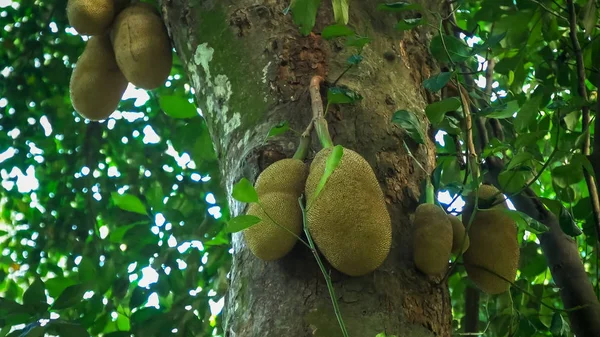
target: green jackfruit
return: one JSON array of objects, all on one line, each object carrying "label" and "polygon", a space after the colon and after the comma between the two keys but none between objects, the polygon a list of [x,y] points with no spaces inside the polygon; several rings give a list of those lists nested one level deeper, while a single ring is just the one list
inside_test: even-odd
[{"label": "green jackfruit", "polygon": [[[452,225],[453,233],[452,254],[458,255],[462,245],[462,253],[464,253],[468,248],[470,244],[470,240],[468,234],[465,238],[465,227],[460,219],[452,214],[448,214],[448,217]],[[464,244],[462,243],[464,239]]]},{"label": "green jackfruit", "polygon": [[329,177],[322,191],[314,198],[317,187],[325,171],[326,161],[333,148],[326,148],[317,153],[312,163],[306,185],[307,215],[307,225],[318,248],[333,267],[350,276],[364,275],[378,268],[386,258],[390,250],[392,233],[391,222],[382,191],[373,170],[364,158],[352,150],[344,148],[342,157],[337,167]]},{"label": "green jackfruit", "polygon": [[[284,159],[274,163],[261,172],[255,184],[255,188],[259,197],[260,204],[251,204],[245,214],[260,217],[261,222],[245,230],[244,237],[247,245],[254,255],[263,260],[269,261],[281,258],[291,251],[302,231],[303,225],[302,213],[298,199],[302,193],[308,173],[308,167],[299,159]],[[260,205],[264,206],[262,210]]]},{"label": "green jackfruit", "polygon": [[172,46],[166,28],[158,11],[152,6],[146,3],[135,3],[126,8],[116,17],[111,34],[113,42],[116,59],[121,70],[130,83],[138,87],[150,90],[159,87],[166,81],[172,66]]},{"label": "green jackfruit", "polygon": [[116,15],[115,0],[68,0],[66,12],[69,23],[80,35],[101,35],[107,32]]},{"label": "green jackfruit", "polygon": [[108,118],[114,111],[117,107],[127,87],[128,83],[116,63],[111,43],[107,34],[102,36],[94,36],[89,39],[83,52],[79,58],[72,73],[70,81],[70,95],[73,107],[83,117],[96,121]]},{"label": "green jackfruit", "polygon": [[415,266],[424,273],[430,275],[438,275],[443,273],[447,270],[451,253],[453,240],[453,230],[451,222],[444,211],[439,206],[431,204],[421,204],[416,209],[413,222],[414,226],[414,246],[413,246]]},{"label": "green jackfruit", "polygon": [[291,158],[287,158],[278,161],[267,167],[258,177],[255,184],[255,189],[259,195],[274,192],[279,192],[292,193],[298,197],[304,192],[304,188],[308,171],[307,165],[301,160]]},{"label": "green jackfruit", "polygon": [[[518,243],[516,223],[505,211],[508,207],[505,201],[493,206],[491,205],[504,199],[504,198],[495,187],[488,185],[481,185],[479,189],[479,208],[469,230],[470,246],[463,255],[465,267],[468,275],[479,288],[489,294],[500,294],[509,289],[510,284],[503,279],[514,281],[518,266],[520,252]],[[474,208],[474,196],[470,196],[467,200],[463,214],[463,223],[467,224]],[[485,206],[488,209],[482,210]]]}]

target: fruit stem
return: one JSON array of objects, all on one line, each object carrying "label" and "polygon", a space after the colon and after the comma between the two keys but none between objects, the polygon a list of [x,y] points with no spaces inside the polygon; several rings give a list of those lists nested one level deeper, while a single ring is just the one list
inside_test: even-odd
[{"label": "fruit stem", "polygon": [[310,132],[309,135],[302,134],[298,147],[294,155],[293,154],[293,159],[304,160],[307,156],[310,146],[311,141]]},{"label": "fruit stem", "polygon": [[329,148],[334,146],[334,144],[329,133],[327,121],[322,117],[315,120],[315,127],[319,140],[324,148]]},{"label": "fruit stem", "polygon": [[300,196],[298,200],[302,211],[303,221],[303,227],[309,244],[311,248],[311,251],[316,260],[323,275],[325,279],[336,317],[341,330],[344,337],[349,337],[345,324],[343,320],[333,285],[329,274],[326,270],[317,250],[309,230],[307,226],[306,211],[302,200],[304,196]]},{"label": "fruit stem", "polygon": [[434,187],[431,182],[431,180],[429,176],[427,176],[426,179],[426,191],[425,189],[426,197],[426,203],[429,204],[435,204],[435,194]]}]

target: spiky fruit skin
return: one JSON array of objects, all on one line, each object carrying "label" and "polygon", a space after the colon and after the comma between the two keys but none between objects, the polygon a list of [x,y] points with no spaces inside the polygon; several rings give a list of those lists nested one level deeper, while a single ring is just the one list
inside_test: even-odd
[{"label": "spiky fruit skin", "polygon": [[364,158],[352,150],[344,148],[342,157],[337,167],[329,177],[324,187],[315,199],[315,193],[320,180],[325,171],[326,161],[333,148],[326,148],[317,153],[312,163],[306,185],[307,215],[307,225],[317,247],[332,266],[339,271],[351,276],[360,276],[373,271],[383,263],[390,250],[392,233],[391,222],[382,191],[373,170]]},{"label": "spiky fruit skin", "polygon": [[127,87],[128,83],[124,76],[117,65],[110,40],[107,34],[102,36],[94,36],[89,39],[83,52],[77,62],[70,79],[70,95],[73,107],[82,117],[95,121],[102,120],[108,118],[117,107]]},{"label": "spiky fruit skin", "polygon": [[[261,218],[261,222],[249,228],[244,231],[244,237],[247,245],[254,255],[259,258],[266,261],[276,260],[281,258],[289,253],[297,242],[297,238],[300,234],[302,229],[302,213],[298,203],[297,197],[288,193],[275,192],[259,196],[261,204],[264,208],[264,210],[257,204],[251,204],[248,209],[246,215],[253,215]],[[289,230],[289,232],[280,227],[281,226]],[[276,225],[271,219],[276,220]],[[290,232],[294,233],[296,236],[292,235]]]},{"label": "spiky fruit skin", "polygon": [[413,222],[414,228],[414,234],[413,249],[415,266],[424,273],[433,276],[442,274],[447,270],[452,249],[453,235],[452,225],[445,212],[438,206],[431,204],[421,204],[416,209]]},{"label": "spiky fruit skin", "polygon": [[[468,248],[470,244],[470,240],[468,234],[465,238],[465,228],[461,220],[457,217],[451,214],[448,214],[448,218],[452,226],[453,232],[452,254],[457,255],[465,252]],[[462,245],[462,251],[460,250]]]},{"label": "spiky fruit skin", "polygon": [[115,20],[111,34],[117,62],[121,70],[129,82],[138,87],[149,90],[154,89],[164,84],[170,72],[172,65],[172,52],[170,40],[165,26],[157,10],[147,3],[135,3],[121,11]]},{"label": "spiky fruit skin", "polygon": [[[499,191],[494,187],[489,185],[480,185],[479,192],[480,208],[477,212],[469,230],[470,244],[469,248],[463,255],[465,268],[469,277],[480,289],[489,294],[500,294],[509,289],[510,283],[506,282],[503,278],[513,282],[516,276],[520,254],[517,236],[517,228],[515,222],[504,210],[508,208],[506,202],[490,207],[496,201],[502,201],[503,195],[495,196]],[[463,215],[463,223],[467,224],[474,208],[474,196],[469,196]],[[482,207],[489,207],[485,210],[481,210]]]},{"label": "spiky fruit skin", "polygon": [[[298,199],[303,192],[303,188],[308,174],[308,167],[299,159],[284,159],[274,163],[261,172],[255,184],[255,188],[259,197],[260,204],[264,207],[264,211],[258,204],[251,204],[245,214],[260,217],[261,222],[245,230],[244,235],[247,246],[256,257],[266,261],[277,260],[288,254],[293,248],[297,241],[297,237],[301,234],[303,225],[302,213]],[[287,231],[279,226],[285,227]]]},{"label": "spiky fruit skin", "polygon": [[301,160],[291,158],[287,158],[275,162],[262,171],[258,177],[255,184],[255,189],[259,195],[274,192],[279,192],[292,193],[298,197],[304,192],[304,188],[308,171],[307,165]]},{"label": "spiky fruit skin", "polygon": [[101,35],[107,33],[116,13],[115,4],[115,0],[69,0],[67,6],[66,12],[69,23],[80,35]]}]

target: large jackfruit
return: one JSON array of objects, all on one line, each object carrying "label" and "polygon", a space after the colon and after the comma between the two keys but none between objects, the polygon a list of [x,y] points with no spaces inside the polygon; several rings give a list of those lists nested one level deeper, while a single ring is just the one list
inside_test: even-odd
[{"label": "large jackfruit", "polygon": [[303,192],[303,188],[308,174],[308,167],[299,159],[284,159],[274,163],[261,172],[255,184],[255,188],[259,197],[260,205],[252,203],[245,214],[259,217],[261,221],[244,231],[244,237],[247,245],[254,255],[259,258],[267,261],[281,258],[291,251],[297,241],[297,237],[301,234],[303,226],[302,213],[298,199]]},{"label": "large jackfruit", "polygon": [[453,241],[453,230],[451,222],[444,211],[439,206],[432,204],[421,204],[416,209],[413,222],[414,226],[414,234],[413,249],[415,266],[424,273],[430,275],[438,275],[443,273],[447,270],[451,253]]},{"label": "large jackfruit", "polygon": [[[465,227],[460,219],[452,214],[448,214],[448,217],[451,223],[453,231],[452,254],[458,255],[462,252],[463,253],[467,250],[470,244],[470,240],[468,235],[465,236]],[[462,246],[462,251],[460,250]]]},{"label": "large jackfruit", "polygon": [[390,250],[392,233],[390,218],[382,192],[372,168],[364,158],[352,150],[344,148],[342,157],[337,167],[329,177],[324,187],[316,198],[314,198],[317,187],[325,170],[327,159],[333,148],[326,148],[317,153],[312,163],[306,185],[307,215],[307,225],[318,248],[333,267],[350,276],[364,275],[378,268],[386,258]]},{"label": "large jackfruit", "polygon": [[70,79],[70,95],[73,107],[83,117],[96,121],[108,118],[117,107],[127,87],[128,83],[124,76],[117,65],[113,52],[112,46],[108,35],[94,36],[89,39],[83,52],[77,62]]},{"label": "large jackfruit", "polygon": [[135,3],[124,9],[117,17],[113,25],[112,36],[116,59],[121,70],[130,83],[138,87],[150,90],[159,87],[166,81],[172,66],[172,50],[170,40],[165,26],[157,10],[152,6],[146,3]]},{"label": "large jackfruit", "polygon": [[69,23],[80,35],[102,35],[108,32],[109,28],[115,17],[118,8],[115,8],[115,0],[68,0],[66,12]]},{"label": "large jackfruit", "polygon": [[[489,294],[497,294],[505,292],[511,285],[502,278],[512,281],[515,279],[519,260],[519,246],[517,236],[517,228],[515,222],[505,211],[508,207],[502,196],[496,188],[490,185],[480,185],[479,190],[479,208],[469,230],[470,246],[463,255],[465,267],[468,275],[479,288]],[[467,200],[463,214],[463,223],[467,225],[474,208],[474,196],[471,195]],[[498,205],[492,205],[501,201]]]}]

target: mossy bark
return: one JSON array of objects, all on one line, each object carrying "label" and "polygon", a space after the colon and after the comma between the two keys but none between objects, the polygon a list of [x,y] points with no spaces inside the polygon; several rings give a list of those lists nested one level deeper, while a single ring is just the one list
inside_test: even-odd
[{"label": "mossy bark", "polygon": [[[403,108],[416,113],[425,130],[430,131],[423,111],[430,99],[421,82],[437,71],[426,47],[433,33],[427,26],[405,32],[394,31],[394,27],[400,15],[376,11],[379,0],[351,1],[350,28],[373,39],[364,52],[364,61],[337,83],[359,93],[365,98],[355,105],[331,105],[327,118],[333,141],[358,152],[371,164],[383,189],[393,224],[392,250],[384,264],[375,272],[363,277],[353,278],[331,271],[342,313],[351,336],[373,337],[380,332],[405,337],[428,336],[450,336],[451,318],[447,285],[435,286],[436,280],[417,272],[412,262],[410,218],[418,205],[419,187],[425,175],[407,154],[403,142],[429,172],[434,168],[435,148],[431,140],[419,146],[399,127],[391,123],[392,113]],[[312,117],[308,87],[312,75],[322,75],[329,86],[341,74],[352,51],[336,40],[326,41],[317,34],[301,36],[290,15],[283,14],[290,1],[222,0],[171,1],[163,0],[161,6],[174,45],[196,93],[197,101],[205,116],[218,154],[224,188],[230,193],[233,183],[244,177],[254,180],[259,172],[276,160],[293,156],[299,138],[290,132],[264,143],[269,128],[283,121],[288,121],[293,129],[302,131]],[[341,336],[323,278],[310,252],[299,243],[291,253],[280,261],[264,262],[254,257],[246,247],[240,233],[233,236],[233,264],[224,316],[226,336]],[[314,32],[319,32],[334,21],[330,1],[323,1]],[[229,199],[232,216],[240,214],[245,206]],[[423,7],[435,12],[440,1],[422,0]],[[309,160],[320,147],[315,138]],[[432,23],[435,17],[426,17]]]}]

